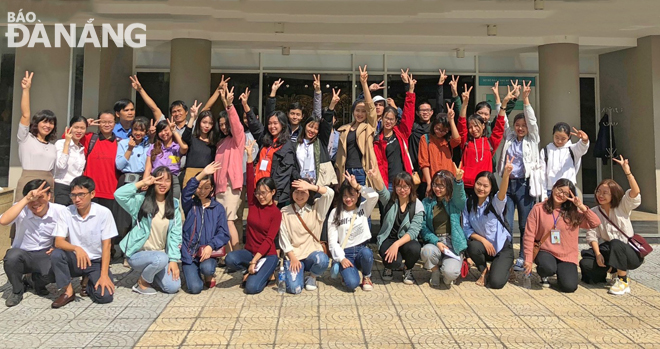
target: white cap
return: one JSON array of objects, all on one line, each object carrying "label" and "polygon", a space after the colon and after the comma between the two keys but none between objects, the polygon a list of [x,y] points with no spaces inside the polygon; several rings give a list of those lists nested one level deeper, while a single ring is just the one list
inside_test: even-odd
[{"label": "white cap", "polygon": [[383,97],[379,95],[375,95],[377,96],[374,96],[372,100],[373,100],[374,103],[379,102],[381,101],[386,102],[386,99]]}]

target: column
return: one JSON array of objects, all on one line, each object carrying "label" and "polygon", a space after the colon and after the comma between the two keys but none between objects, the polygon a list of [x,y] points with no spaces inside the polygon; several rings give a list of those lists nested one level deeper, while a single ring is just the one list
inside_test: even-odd
[{"label": "column", "polygon": [[[204,101],[209,97],[211,76],[211,41],[202,39],[177,38],[171,41],[170,82],[170,102],[178,100],[183,100],[189,107],[195,100]],[[167,115],[169,114],[164,109],[163,111]]]}]

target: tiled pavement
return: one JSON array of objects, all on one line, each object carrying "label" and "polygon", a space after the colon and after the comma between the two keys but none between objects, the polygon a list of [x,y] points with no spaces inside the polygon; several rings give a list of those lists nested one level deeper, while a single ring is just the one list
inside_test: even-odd
[{"label": "tiled pavement", "polygon": [[[632,273],[632,294],[621,297],[609,296],[603,285],[595,286],[581,284],[575,294],[562,294],[552,289],[542,289],[534,283],[533,290],[527,290],[512,282],[500,291],[475,286],[477,273],[474,269],[468,278],[450,288],[432,289],[428,283],[429,273],[417,268],[414,273],[418,284],[409,287],[401,283],[401,274],[396,272],[393,282],[384,283],[379,275],[382,265],[375,263],[374,291],[347,293],[338,281],[325,277],[320,281],[318,290],[297,295],[278,295],[271,285],[261,295],[246,296],[239,287],[239,274],[225,274],[223,269],[218,268],[218,287],[204,291],[199,295],[190,295],[182,291],[175,295],[139,296],[129,290],[138,276],[117,264],[111,265],[118,284],[114,303],[99,306],[84,298],[57,310],[49,309],[55,294],[45,298],[28,293],[21,305],[11,308],[0,307],[0,347],[43,348],[137,347],[264,348],[282,347],[303,348],[421,348],[445,345],[452,347],[557,347],[616,347],[624,348],[660,346],[660,251],[650,255],[642,268]],[[0,282],[5,299],[8,291],[5,274],[0,274]]]}]

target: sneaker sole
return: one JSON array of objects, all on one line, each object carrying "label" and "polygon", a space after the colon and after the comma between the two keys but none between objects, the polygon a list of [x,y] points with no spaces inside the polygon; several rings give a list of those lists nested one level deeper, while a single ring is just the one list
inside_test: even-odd
[{"label": "sneaker sole", "polygon": [[141,295],[148,295],[148,296],[157,294],[157,292],[151,293],[143,292],[135,288],[132,288],[132,291]]},{"label": "sneaker sole", "polygon": [[608,292],[609,294],[616,295],[625,295],[627,293],[631,293],[631,292],[630,288],[627,288],[622,291],[611,291],[611,288]]},{"label": "sneaker sole", "polygon": [[389,281],[393,280],[393,276],[384,276],[381,278],[385,281]]},{"label": "sneaker sole", "polygon": [[414,283],[414,281],[408,280],[404,280],[403,283],[407,285],[413,285]]}]

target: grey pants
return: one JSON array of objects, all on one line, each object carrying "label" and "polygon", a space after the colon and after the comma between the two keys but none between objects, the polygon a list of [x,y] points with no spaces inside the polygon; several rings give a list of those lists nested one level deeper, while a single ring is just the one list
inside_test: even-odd
[{"label": "grey pants", "polygon": [[445,281],[454,281],[459,277],[462,264],[462,255],[460,260],[454,259],[443,254],[437,246],[433,244],[425,244],[421,250],[421,260],[425,269],[429,270],[441,264],[441,271]]}]

